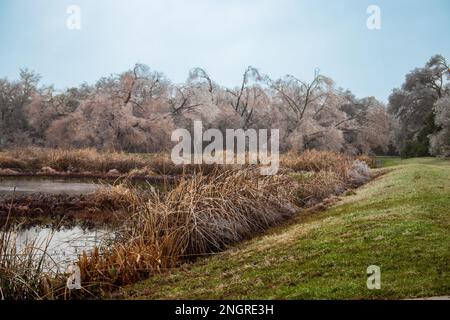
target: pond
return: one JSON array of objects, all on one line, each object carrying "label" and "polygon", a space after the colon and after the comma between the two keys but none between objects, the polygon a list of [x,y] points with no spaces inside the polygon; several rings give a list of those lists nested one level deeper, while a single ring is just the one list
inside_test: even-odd
[{"label": "pond", "polygon": [[[94,229],[87,229],[77,225],[68,227],[60,227],[56,229],[46,225],[38,225],[27,228],[22,228],[18,229],[13,232],[13,246],[15,244],[18,253],[31,244],[35,247],[42,249],[46,248],[47,260],[56,262],[51,267],[59,268],[59,271],[64,271],[71,263],[75,262],[84,251],[90,251],[96,246],[110,243],[116,237],[116,232],[106,225],[98,226]],[[101,187],[109,185],[107,182],[86,178],[87,179],[71,178],[25,177],[0,177],[0,198],[8,199],[13,195],[46,194],[53,195],[65,194],[71,196],[77,196],[91,194]]]},{"label": "pond", "polygon": [[41,249],[46,249],[47,258],[49,258],[56,263],[51,265],[57,265],[60,271],[64,271],[71,263],[75,262],[84,251],[88,252],[96,246],[107,244],[115,239],[115,232],[106,228],[100,228],[93,230],[83,229],[77,226],[69,228],[54,229],[49,227],[37,226],[25,229],[14,231],[13,234],[17,251],[19,253],[30,244]]},{"label": "pond", "polygon": [[24,178],[10,178],[0,177],[0,195],[8,195],[13,193],[18,194],[44,193],[45,194],[65,194],[74,196],[92,193],[102,186],[101,184],[97,184],[89,180],[71,179],[40,178],[36,177],[30,178],[22,177]]}]

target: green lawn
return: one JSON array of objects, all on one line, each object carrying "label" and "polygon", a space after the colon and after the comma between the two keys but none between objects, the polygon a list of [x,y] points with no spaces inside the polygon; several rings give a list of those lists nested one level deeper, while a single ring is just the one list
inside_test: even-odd
[{"label": "green lawn", "polygon": [[381,164],[381,167],[389,167],[401,165],[412,164],[427,164],[444,165],[449,162],[449,160],[445,160],[433,157],[421,158],[413,158],[403,159],[399,157],[385,156],[378,156],[380,157],[376,157],[378,163]]},{"label": "green lawn", "polygon": [[[290,225],[272,230],[269,234],[254,239],[215,256],[203,259],[167,274],[162,274],[126,288],[127,298],[150,299],[309,299],[361,299],[405,298],[446,295],[450,295],[450,161],[429,158],[402,160],[391,158],[384,162],[392,170],[357,190],[355,194],[344,198],[335,206],[323,212],[314,214],[300,213],[298,218]],[[369,265],[378,265],[381,269],[381,290],[368,290],[366,285],[367,277],[366,270]]]}]

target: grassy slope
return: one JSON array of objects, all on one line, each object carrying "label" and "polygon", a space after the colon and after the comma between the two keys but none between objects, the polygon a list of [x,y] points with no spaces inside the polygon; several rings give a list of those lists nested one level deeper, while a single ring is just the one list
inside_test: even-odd
[{"label": "grassy slope", "polygon": [[[210,258],[203,259],[181,270],[176,270],[169,274],[162,274],[127,288],[129,298],[210,299],[270,299],[275,298],[298,299],[342,298],[346,299],[371,298],[399,298],[444,295],[450,294],[450,161],[431,159],[418,159],[402,161],[400,165],[391,162],[396,159],[390,159],[393,170],[358,190],[356,194],[345,198],[332,208],[321,213],[300,217],[291,225],[276,229],[269,234],[244,243],[228,251]],[[382,290],[368,290],[366,286],[366,268],[373,264],[380,266],[382,274]]]}]

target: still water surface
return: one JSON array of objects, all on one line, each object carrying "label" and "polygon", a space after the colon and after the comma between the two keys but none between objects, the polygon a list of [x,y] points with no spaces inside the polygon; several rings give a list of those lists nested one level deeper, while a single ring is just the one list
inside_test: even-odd
[{"label": "still water surface", "polygon": [[77,195],[88,194],[96,191],[101,185],[92,182],[88,180],[60,179],[38,178],[34,177],[32,178],[0,178],[0,195],[6,195],[14,193],[19,194],[44,193],[49,194],[60,194]]},{"label": "still water surface", "polygon": [[26,229],[15,231],[13,235],[15,239],[17,252],[19,253],[29,245],[33,245],[42,249],[46,247],[47,261],[51,261],[50,268],[58,266],[59,269],[64,271],[68,265],[76,261],[78,257],[84,251],[88,252],[96,246],[105,245],[114,240],[115,235],[114,231],[105,228],[101,229],[87,230],[77,226],[69,228],[61,228],[57,230],[50,227],[35,226]]}]

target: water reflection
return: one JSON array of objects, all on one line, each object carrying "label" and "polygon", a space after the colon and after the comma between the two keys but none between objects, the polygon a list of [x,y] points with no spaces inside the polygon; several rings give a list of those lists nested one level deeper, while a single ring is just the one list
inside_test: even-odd
[{"label": "water reflection", "polygon": [[90,251],[96,246],[107,243],[114,239],[115,235],[114,231],[106,229],[86,230],[77,226],[70,228],[62,228],[57,230],[47,227],[37,226],[15,232],[16,247],[19,252],[24,249],[27,245],[34,244],[43,249],[47,246],[47,254],[58,266],[63,271],[69,264],[75,262],[80,254],[84,251]]}]

